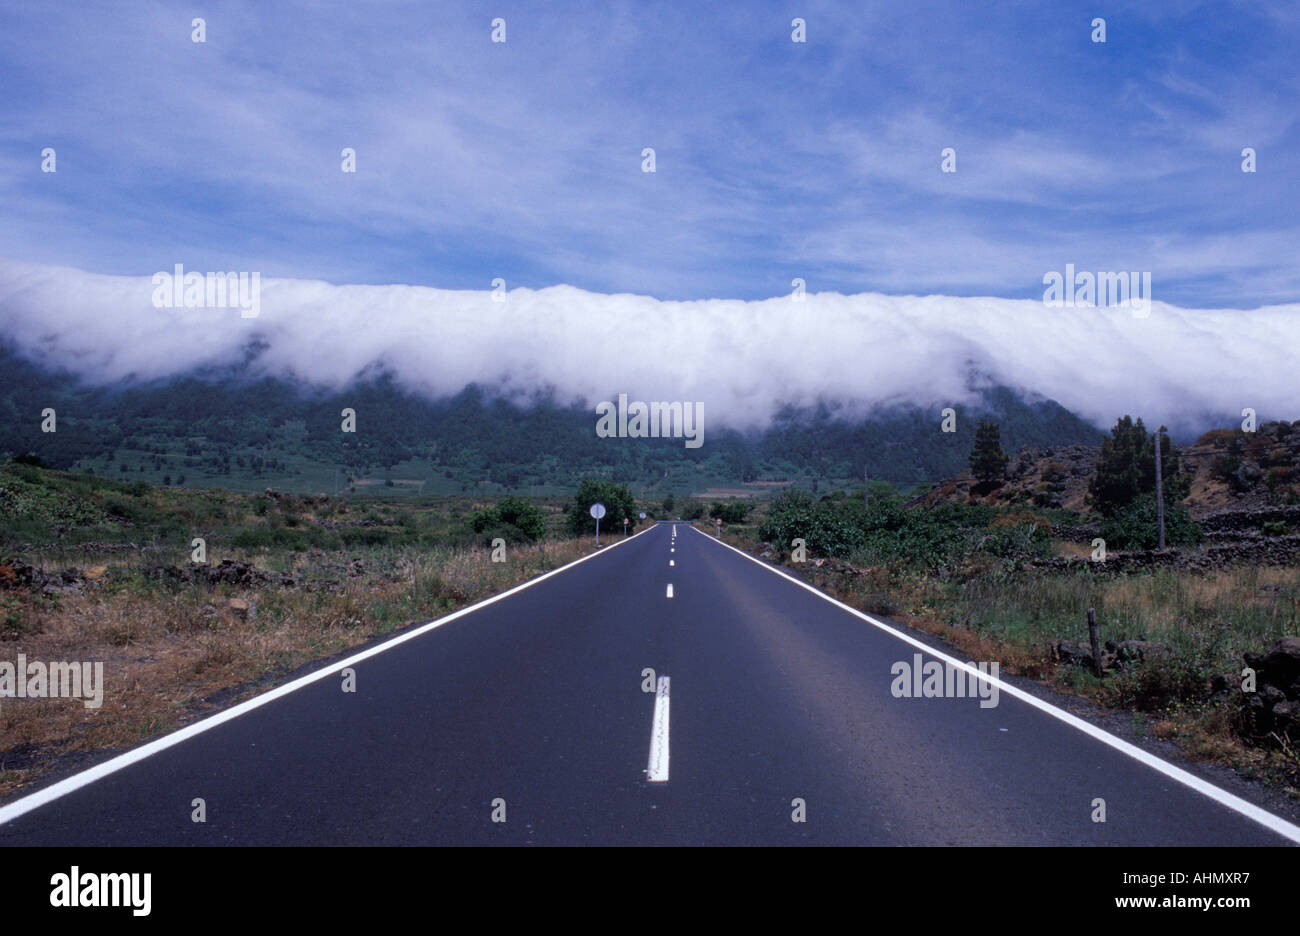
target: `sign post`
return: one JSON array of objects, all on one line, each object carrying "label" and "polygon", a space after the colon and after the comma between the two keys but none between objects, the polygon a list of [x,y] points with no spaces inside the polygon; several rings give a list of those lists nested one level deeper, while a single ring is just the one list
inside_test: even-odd
[{"label": "sign post", "polygon": [[722,523],[722,518],[716,518],[717,534],[717,538],[721,539],[720,538],[721,529]]},{"label": "sign post", "polygon": [[606,509],[603,504],[596,502],[590,509],[590,514],[596,521],[596,546],[599,547],[599,524],[600,518],[606,514]]},{"label": "sign post", "polygon": [[629,518],[625,517],[624,516],[623,521],[625,536],[628,534],[628,530]]}]

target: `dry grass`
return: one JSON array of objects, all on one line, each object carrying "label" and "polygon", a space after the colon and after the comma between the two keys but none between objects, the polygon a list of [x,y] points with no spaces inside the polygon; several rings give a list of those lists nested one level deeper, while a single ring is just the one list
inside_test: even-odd
[{"label": "dry grass", "polygon": [[[54,599],[18,592],[4,592],[0,618],[11,622],[0,645],[0,659],[14,661],[20,652],[30,661],[103,661],[105,701],[95,710],[76,699],[4,699],[0,707],[0,795],[9,794],[38,778],[71,753],[126,748],[206,715],[215,707],[204,699],[221,692],[223,704],[268,687],[297,667],[407,625],[421,623],[497,593],[593,551],[595,543],[589,538],[511,547],[506,563],[492,563],[488,549],[387,549],[370,551],[334,590],[180,587],[173,590],[141,579],[137,560],[103,557],[110,570],[102,586]],[[241,557],[265,567],[287,566],[304,581],[337,572],[338,556],[258,554]],[[249,602],[247,612],[231,607],[231,598]],[[328,572],[320,567],[323,558],[336,560]]]},{"label": "dry grass", "polygon": [[[1291,795],[1300,798],[1300,752],[1280,740],[1270,747],[1248,742],[1240,734],[1239,705],[1214,701],[1209,690],[1213,676],[1240,673],[1243,652],[1260,652],[1281,636],[1300,634],[1300,569],[1240,567],[1199,574],[1170,570],[1124,576],[1031,572],[1008,573],[992,565],[971,567],[966,575],[942,577],[877,566],[855,576],[804,570],[807,577],[845,603],[869,613],[884,614],[917,629],[940,637],[974,660],[999,661],[1002,672],[1034,678],[1109,707],[1133,711],[1150,734],[1177,742],[1192,758],[1229,765],[1279,785]],[[1056,664],[1047,648],[1057,640],[1086,640],[1086,608],[1095,607],[1103,640],[1145,639],[1165,643],[1173,653],[1169,660],[1098,680],[1080,668]]]}]

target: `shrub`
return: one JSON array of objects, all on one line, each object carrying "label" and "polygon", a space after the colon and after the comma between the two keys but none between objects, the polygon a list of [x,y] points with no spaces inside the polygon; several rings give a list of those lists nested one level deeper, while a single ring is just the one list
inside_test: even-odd
[{"label": "shrub", "polygon": [[1241,460],[1239,456],[1233,455],[1223,455],[1216,458],[1212,466],[1212,474],[1224,482],[1233,482],[1236,471],[1241,467]]},{"label": "shrub", "polygon": [[1214,429],[1208,431],[1200,436],[1196,441],[1196,445],[1216,445],[1225,444],[1237,439],[1240,434],[1241,430],[1237,429]]},{"label": "shrub", "polygon": [[476,533],[487,533],[489,540],[499,537],[510,543],[536,541],[544,535],[545,525],[541,512],[533,503],[514,496],[505,496],[494,507],[475,512],[470,524]]},{"label": "shrub", "polygon": [[715,502],[709,510],[709,517],[720,519],[725,523],[743,523],[747,518],[753,506],[742,502],[723,503]]},{"label": "shrub", "polygon": [[786,551],[794,538],[803,538],[811,552],[843,558],[859,556],[880,563],[893,562],[933,569],[975,553],[1001,559],[1017,559],[1050,555],[1050,527],[1029,513],[1007,516],[986,505],[947,504],[931,508],[903,508],[901,497],[875,497],[866,511],[859,502],[828,499],[817,502],[804,491],[787,490],[773,500],[766,520],[760,525],[759,535]]},{"label": "shrub", "polygon": [[813,499],[807,492],[791,488],[784,491],[773,500],[769,508],[767,519],[760,524],[759,535],[761,539],[774,543],[782,550],[790,549],[791,540],[795,538],[809,539],[814,511]]},{"label": "shrub", "polygon": [[[1157,513],[1154,493],[1141,495],[1114,516],[1103,521],[1098,532],[1110,549],[1155,549],[1158,543]],[[1185,507],[1178,502],[1166,503],[1165,513],[1166,545],[1192,545],[1202,543],[1205,538],[1202,528],[1192,520]]]}]

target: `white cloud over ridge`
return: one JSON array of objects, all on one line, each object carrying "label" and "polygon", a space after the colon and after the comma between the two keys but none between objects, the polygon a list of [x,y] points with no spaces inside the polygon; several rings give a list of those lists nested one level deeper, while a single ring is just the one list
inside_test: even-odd
[{"label": "white cloud over ridge", "polygon": [[67,368],[92,385],[163,379],[241,360],[251,342],[265,343],[252,372],[342,388],[370,365],[383,366],[410,390],[434,397],[454,394],[472,381],[519,399],[548,388],[562,401],[598,402],[626,391],[630,399],[703,401],[709,425],[761,429],[782,404],[837,403],[856,414],[887,401],[941,406],[970,400],[969,377],[972,369],[999,383],[1052,398],[1102,429],[1126,412],[1176,428],[1195,427],[1209,414],[1230,416],[1252,406],[1262,419],[1300,417],[1295,368],[1300,352],[1300,303],[1243,310],[1184,309],[1155,301],[1145,319],[1126,309],[1049,308],[1034,300],[810,293],[801,304],[786,296],[759,301],[710,299],[680,302],[627,294],[606,295],[565,286],[511,290],[503,303],[488,293],[399,285],[336,285],[313,280],[263,279],[260,316],[246,320],[237,309],[157,309],[150,277],[111,276],[0,259],[0,338],[34,361]]}]

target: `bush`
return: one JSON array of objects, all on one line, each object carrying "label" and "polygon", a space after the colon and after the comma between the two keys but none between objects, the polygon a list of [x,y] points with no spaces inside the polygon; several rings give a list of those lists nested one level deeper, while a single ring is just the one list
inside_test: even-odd
[{"label": "bush", "polygon": [[475,512],[471,522],[475,533],[487,533],[489,540],[499,537],[510,543],[537,541],[545,534],[545,524],[541,512],[533,503],[514,496],[505,496],[494,507]]},{"label": "bush", "polygon": [[147,518],[148,514],[140,505],[123,498],[109,496],[102,501],[102,509],[110,518],[132,523],[139,522]]},{"label": "bush", "polygon": [[758,535],[787,552],[794,538],[803,538],[811,552],[843,558],[859,556],[880,563],[896,561],[932,569],[974,553],[1006,560],[1050,555],[1050,528],[1024,515],[992,527],[1005,516],[986,505],[947,504],[931,508],[904,508],[900,497],[874,497],[866,511],[860,502],[829,499],[817,502],[804,491],[789,489],[774,499]]},{"label": "bush", "polygon": [[[314,548],[338,550],[349,537],[339,534],[379,533],[381,543],[384,531],[366,531],[346,530],[336,534],[316,528],[301,528],[295,529],[278,526],[261,526],[243,528],[232,539],[232,546],[247,549],[272,548],[288,549],[299,552]],[[348,545],[359,545],[365,543],[366,536],[354,538]]]},{"label": "bush", "polygon": [[767,519],[759,525],[759,538],[773,543],[783,551],[791,548],[791,540],[798,537],[808,540],[815,510],[812,497],[805,491],[791,488],[784,491],[773,500],[769,508]]},{"label": "bush", "polygon": [[1212,470],[1213,475],[1224,482],[1232,482],[1237,471],[1241,465],[1241,457],[1234,455],[1224,455],[1216,458],[1213,463]]},{"label": "bush", "polygon": [[724,523],[744,523],[754,505],[741,502],[724,503],[715,501],[709,511],[709,517],[723,520]]},{"label": "bush", "polygon": [[[1100,527],[1099,534],[1106,542],[1108,549],[1155,549],[1158,543],[1157,511],[1154,493],[1141,495],[1111,518],[1104,520]],[[1183,505],[1175,502],[1165,504],[1166,545],[1178,545],[1195,545],[1204,541],[1205,535],[1200,525],[1194,522]]]},{"label": "bush", "polygon": [[1197,446],[1226,444],[1238,440],[1241,434],[1241,429],[1212,429],[1201,435],[1196,441]]}]

